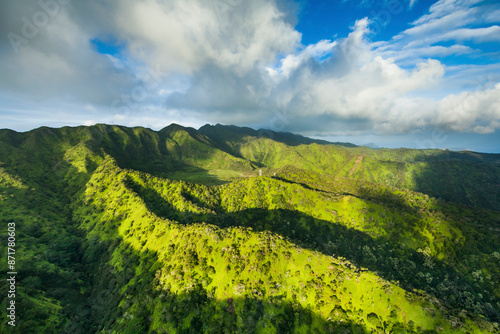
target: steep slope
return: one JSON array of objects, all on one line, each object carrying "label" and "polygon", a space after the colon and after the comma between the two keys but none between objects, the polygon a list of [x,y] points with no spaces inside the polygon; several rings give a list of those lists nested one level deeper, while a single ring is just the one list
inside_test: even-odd
[{"label": "steep slope", "polygon": [[[158,132],[142,128],[98,125],[90,127],[52,129],[42,128],[25,133],[2,130],[0,136],[0,222],[4,241],[7,222],[16,222],[18,279],[17,300],[18,324],[13,332],[78,333],[152,333],[289,332],[304,333],[381,332],[408,333],[421,332],[482,333],[498,331],[500,292],[500,214],[481,207],[497,206],[498,164],[497,155],[411,150],[375,150],[316,144],[291,146],[268,138],[234,137],[225,147],[203,131],[172,125]],[[435,199],[415,190],[425,184],[417,175],[424,175],[426,180],[449,175],[448,182],[429,183],[441,197],[471,205],[464,206]],[[229,183],[213,186],[209,174],[221,178],[220,170],[246,178],[227,177]],[[476,193],[491,198],[489,203],[480,203]],[[174,179],[193,177],[196,184]],[[3,321],[0,332],[12,331]],[[0,271],[8,272],[5,261],[1,261]],[[262,169],[264,175],[259,178],[255,168]],[[6,307],[7,298],[2,296],[2,307]],[[1,281],[0,288],[6,290],[6,281]],[[6,245],[1,243],[0,249],[5,255]]]},{"label": "steep slope", "polygon": [[199,132],[210,138],[216,143],[228,149],[233,153],[234,153],[232,145],[248,138],[268,138],[285,144],[289,146],[297,146],[303,144],[310,144],[314,143],[326,145],[329,144],[336,144],[348,147],[356,147],[356,145],[348,143],[333,143],[323,140],[313,139],[287,132],[278,132],[265,129],[255,130],[247,127],[227,126],[221,124],[211,125],[207,124],[199,128]]},{"label": "steep slope", "polygon": [[234,156],[218,148],[212,140],[193,128],[186,128],[173,124],[157,132],[161,137],[168,138],[167,144],[167,148],[170,152],[174,152],[177,159],[192,166],[195,166],[204,170],[220,170],[251,171],[255,167],[248,161]]},{"label": "steep slope", "polygon": [[385,184],[400,188],[421,192],[433,197],[472,206],[500,210],[500,154],[484,154],[473,152],[454,152],[439,150],[383,149],[372,149],[365,147],[351,147],[342,143],[321,143],[312,140],[308,141],[298,139],[290,141],[277,139],[279,133],[270,132],[270,137],[254,130],[216,125],[217,126],[205,126],[199,129],[231,153],[253,162],[261,167],[280,168],[290,165],[312,171],[361,180]]},{"label": "steep slope", "polygon": [[[105,265],[111,267],[109,273],[103,272],[107,280],[121,284],[107,284],[106,292],[95,292],[109,296],[98,309],[101,317],[103,310],[109,310],[108,318],[104,317],[101,323],[109,323],[103,329],[121,332],[148,331],[184,332],[190,328],[193,332],[256,332],[292,331],[308,333],[315,330],[320,332],[359,331],[400,331],[405,332],[441,329],[447,332],[472,330],[481,331],[469,318],[452,316],[446,308],[422,291],[418,293],[404,290],[380,276],[359,268],[343,257],[328,255],[313,243],[315,218],[308,215],[274,213],[282,204],[276,197],[280,189],[293,196],[304,190],[303,200],[313,193],[300,187],[287,191],[286,184],[268,179],[242,181],[251,183],[245,186],[236,184],[215,188],[189,185],[181,181],[168,181],[135,172],[120,170],[111,160],[107,160],[92,178],[77,204],[76,216],[87,231],[91,250],[95,244],[105,243],[110,254]],[[286,224],[286,216],[297,232],[309,230],[311,240],[289,236],[279,225]],[[267,192],[270,196],[263,200],[259,193],[267,188],[276,188]],[[130,256],[138,256],[137,267],[130,267]],[[491,326],[477,318],[484,331]],[[234,191],[244,191],[243,195],[235,196]],[[457,277],[451,276],[449,284]],[[427,261],[423,254],[421,262]],[[225,211],[226,215],[215,213]]]},{"label": "steep slope", "polygon": [[[150,210],[165,218],[182,221],[187,217],[189,222],[209,222],[220,227],[245,226],[261,231],[273,231],[302,246],[328,255],[334,253],[366,267],[388,279],[398,281],[410,291],[415,288],[427,291],[448,305],[473,312],[480,304],[484,313],[496,314],[490,303],[497,304],[499,295],[495,290],[495,279],[500,273],[496,265],[495,249],[500,245],[498,237],[490,233],[491,229],[497,229],[500,222],[498,215],[492,212],[475,212],[456,206],[447,206],[418,193],[404,192],[388,188],[377,188],[372,185],[355,185],[358,196],[344,193],[339,196],[340,187],[329,185],[328,191],[317,191],[299,184],[264,178],[251,178],[217,188],[217,192],[197,187],[193,190],[183,186],[174,190],[159,180],[152,180],[143,185],[138,180],[133,188],[140,194],[147,197]],[[489,274],[488,283],[478,285],[476,277],[478,268]],[[217,198],[219,203],[207,202],[207,198]],[[461,296],[468,296],[476,301],[471,303]],[[189,202],[197,204],[195,209],[190,209]],[[161,206],[162,200],[168,202],[168,206]],[[490,296],[485,299],[476,293]],[[446,292],[442,287],[447,284]],[[468,291],[465,295],[459,291]]]}]

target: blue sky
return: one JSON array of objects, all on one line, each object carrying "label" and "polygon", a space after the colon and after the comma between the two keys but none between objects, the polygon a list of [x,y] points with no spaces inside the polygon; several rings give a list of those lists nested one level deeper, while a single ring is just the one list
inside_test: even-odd
[{"label": "blue sky", "polygon": [[374,40],[386,40],[390,39],[395,35],[408,28],[409,23],[414,21],[427,12],[430,5],[436,1],[418,1],[410,7],[407,1],[400,0],[391,2],[383,1],[309,1],[302,4],[302,9],[299,15],[299,21],[296,27],[302,34],[302,43],[307,44],[312,44],[324,39],[333,39],[337,36],[346,36],[350,31],[349,27],[353,26],[355,22],[361,18],[366,17],[373,21],[373,30],[378,32],[372,36]]},{"label": "blue sky", "polygon": [[471,149],[486,152],[500,152],[500,2],[491,0],[365,0],[361,1],[219,0],[124,0],[112,2],[99,0],[81,2],[56,0],[29,2],[7,0],[0,3],[0,127],[24,131],[41,126],[90,125],[99,122],[159,129],[173,122],[195,127],[208,123],[220,123],[295,132],[312,137],[391,147]]}]

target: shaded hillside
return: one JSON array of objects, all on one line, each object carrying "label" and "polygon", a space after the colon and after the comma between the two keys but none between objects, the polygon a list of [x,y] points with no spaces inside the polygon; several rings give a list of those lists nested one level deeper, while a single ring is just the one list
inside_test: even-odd
[{"label": "shaded hillside", "polygon": [[[139,170],[160,176],[168,176],[173,173],[179,173],[180,177],[188,176],[183,172],[199,174],[201,183],[213,183],[229,181],[239,176],[247,176],[259,168],[280,168],[290,165],[311,171],[378,183],[421,192],[433,197],[472,206],[500,210],[500,155],[469,152],[454,152],[438,150],[382,149],[371,149],[364,147],[347,147],[335,144],[319,144],[314,140],[292,134],[274,133],[277,140],[262,136],[255,130],[230,126],[205,126],[197,130],[173,124],[157,132],[143,128],[131,128],[99,124],[91,127],[63,128],[59,129],[41,128],[25,133],[18,133],[8,130],[0,130],[2,159],[20,159],[11,163],[22,165],[34,157],[22,156],[30,152],[43,162],[55,155],[64,155],[67,148],[77,146],[80,154],[91,154],[102,157],[105,153],[113,157],[121,167]],[[34,173],[38,173],[36,163],[31,165]],[[6,154],[17,150],[18,154]],[[64,163],[65,157],[58,161]]]},{"label": "shaded hillside", "polygon": [[280,139],[280,133],[271,132],[269,137],[251,129],[217,125],[211,126],[206,125],[199,130],[204,133],[221,147],[235,155],[246,159],[261,167],[279,168],[291,165],[312,171],[384,184],[420,192],[449,201],[479,207],[500,210],[500,154],[486,154],[468,151],[456,152],[438,150],[384,149],[372,149],[365,147],[351,147],[342,143],[323,143],[313,140],[306,141],[296,137],[290,140]]},{"label": "shaded hillside", "polygon": [[287,132],[278,132],[265,129],[255,130],[247,127],[227,126],[221,124],[211,125],[208,124],[201,127],[198,131],[210,138],[222,148],[227,150],[232,153],[238,153],[234,149],[234,144],[235,144],[249,138],[268,138],[281,143],[291,146],[306,145],[314,143],[323,145],[334,144],[349,147],[356,147],[356,145],[349,143],[334,143],[323,140],[314,139]]},{"label": "shaded hillside", "polygon": [[[435,333],[498,333],[500,301],[500,216],[498,210],[499,156],[431,150],[373,150],[366,148],[284,142],[256,136],[249,129],[225,128],[240,134],[223,142],[208,131],[172,125],[158,132],[142,128],[100,125],[90,127],[42,128],[25,133],[0,130],[0,202],[2,238],[6,239],[6,223],[16,221],[18,247],[17,333],[355,333]],[[0,332],[12,332],[3,321]],[[7,272],[4,260],[0,269]]]}]

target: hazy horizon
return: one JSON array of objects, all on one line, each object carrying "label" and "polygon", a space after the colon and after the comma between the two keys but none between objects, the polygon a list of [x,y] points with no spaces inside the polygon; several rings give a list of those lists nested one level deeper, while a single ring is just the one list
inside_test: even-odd
[{"label": "hazy horizon", "polygon": [[[462,134],[448,134],[436,132],[432,133],[423,134],[419,137],[405,138],[406,142],[402,140],[401,136],[387,136],[382,139],[378,136],[326,136],[304,135],[305,137],[332,142],[350,143],[359,146],[365,146],[373,148],[381,148],[396,149],[400,148],[417,149],[432,149],[458,151],[474,151],[479,153],[500,154],[498,147],[498,141],[492,139],[489,144],[475,142],[466,137]],[[90,126],[101,124],[131,127],[141,127],[157,131],[166,127],[157,128],[140,125],[131,126],[122,124],[110,123],[98,123],[91,125],[64,125],[69,127]],[[0,130],[12,130],[18,132],[28,132],[42,127],[59,128],[65,126],[49,126],[43,125],[32,129],[18,131],[13,129],[5,128],[0,128]],[[447,142],[462,143],[462,146],[437,146],[441,143]],[[248,127],[257,130],[270,130],[272,129],[247,126],[240,126],[241,127]],[[213,124],[207,123],[198,127],[191,127],[197,130],[206,125],[215,125],[220,123]],[[278,132],[287,132],[297,134],[293,132],[287,131],[271,130]],[[233,124],[220,124],[226,126],[238,126]],[[177,124],[182,126],[189,127],[179,123],[170,123],[168,126],[172,124]],[[483,149],[475,149],[475,147],[482,147]]]}]

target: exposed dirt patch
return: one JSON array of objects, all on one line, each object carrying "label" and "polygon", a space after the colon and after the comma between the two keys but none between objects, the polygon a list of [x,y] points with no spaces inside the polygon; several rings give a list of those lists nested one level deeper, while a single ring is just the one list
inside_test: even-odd
[{"label": "exposed dirt patch", "polygon": [[349,173],[350,177],[352,174],[357,168],[360,162],[361,163],[363,159],[363,156],[359,156],[356,161],[354,165],[351,169]]}]

